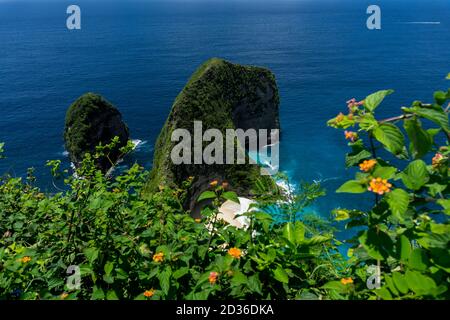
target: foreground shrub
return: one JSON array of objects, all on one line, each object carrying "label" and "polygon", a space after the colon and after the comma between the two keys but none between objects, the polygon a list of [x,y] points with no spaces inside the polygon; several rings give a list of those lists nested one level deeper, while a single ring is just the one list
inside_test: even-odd
[{"label": "foreground shrub", "polygon": [[[115,178],[107,178],[94,166],[97,155],[87,156],[75,173],[76,178],[59,169],[60,161],[49,161],[54,178],[65,179],[67,190],[54,194],[44,194],[33,184],[34,178],[30,176],[28,180],[6,176],[0,182],[0,298],[6,299],[269,299],[320,298],[325,291],[319,288],[331,277],[339,277],[338,264],[335,243],[329,231],[319,231],[313,226],[300,222],[276,223],[271,216],[255,207],[248,217],[251,222],[248,230],[237,229],[217,219],[218,208],[225,200],[238,201],[236,194],[227,190],[227,186],[212,183],[210,190],[201,195],[199,201],[211,198],[212,204],[203,210],[204,220],[193,220],[181,205],[194,178],[187,180],[182,188],[177,190],[161,187],[159,192],[142,198],[141,191],[149,174],[136,164]],[[266,203],[278,193],[261,188],[261,201]],[[79,288],[77,280],[78,270],[81,280]],[[106,147],[100,147],[97,152],[102,152]]]},{"label": "foreground shrub", "polygon": [[[346,166],[359,168],[354,180],[347,181],[336,192],[361,193],[369,192],[374,194],[374,204],[372,210],[364,211],[356,209],[336,209],[334,213],[338,221],[347,220],[346,228],[359,227],[359,232],[353,241],[354,247],[349,250],[350,261],[353,265],[352,272],[356,276],[353,294],[360,298],[404,299],[450,299],[449,285],[450,279],[450,226],[448,220],[450,214],[449,185],[449,144],[450,136],[448,116],[450,106],[444,106],[450,98],[450,89],[446,92],[439,91],[434,93],[434,102],[430,104],[415,101],[410,108],[402,107],[402,114],[388,119],[376,120],[375,111],[385,97],[391,94],[392,90],[383,90],[368,96],[364,101],[358,102],[354,99],[348,101],[348,115],[341,114],[328,122],[329,126],[346,130],[353,126],[357,131],[345,131],[345,136],[352,150],[346,157]],[[325,286],[336,296],[341,297],[349,294],[344,285],[330,283]],[[368,290],[365,286],[367,280],[380,290]],[[374,278],[368,279],[371,274],[375,274]],[[398,125],[404,126],[402,131]]]}]

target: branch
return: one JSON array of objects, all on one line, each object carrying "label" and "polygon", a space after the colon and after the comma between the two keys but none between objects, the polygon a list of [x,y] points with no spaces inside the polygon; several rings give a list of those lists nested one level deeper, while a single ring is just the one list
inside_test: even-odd
[{"label": "branch", "polygon": [[411,118],[415,116],[415,114],[404,114],[404,115],[393,117],[378,121],[380,122],[378,123],[385,123],[398,121],[400,120],[407,119]]}]

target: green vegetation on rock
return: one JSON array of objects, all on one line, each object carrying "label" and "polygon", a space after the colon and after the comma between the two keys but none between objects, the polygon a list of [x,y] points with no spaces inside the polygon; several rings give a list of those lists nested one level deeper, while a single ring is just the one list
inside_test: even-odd
[{"label": "green vegetation on rock", "polygon": [[86,153],[93,153],[98,145],[105,145],[111,143],[113,139],[118,136],[119,140],[114,149],[108,155],[109,159],[105,157],[98,159],[97,164],[103,171],[108,170],[117,160],[121,154],[119,149],[127,145],[129,137],[128,127],[123,123],[121,115],[117,108],[98,94],[91,93],[87,93],[76,100],[69,108],[66,115],[64,137],[66,149],[69,153],[72,162],[77,166],[81,161]]},{"label": "green vegetation on rock", "polygon": [[186,129],[193,134],[193,121],[202,121],[204,131],[208,129],[219,129],[225,137],[225,129],[279,129],[279,97],[274,75],[269,70],[257,67],[237,65],[220,59],[214,58],[204,63],[193,75],[176,99],[174,103],[169,116],[156,142],[153,168],[150,179],[145,189],[147,193],[157,190],[160,185],[178,186],[190,176],[197,177],[200,190],[212,179],[216,178],[228,181],[233,188],[241,194],[248,194],[256,180],[260,175],[260,168],[256,165],[247,164],[243,165],[174,165],[170,158],[171,151],[175,144],[170,141],[173,130],[181,128]]}]

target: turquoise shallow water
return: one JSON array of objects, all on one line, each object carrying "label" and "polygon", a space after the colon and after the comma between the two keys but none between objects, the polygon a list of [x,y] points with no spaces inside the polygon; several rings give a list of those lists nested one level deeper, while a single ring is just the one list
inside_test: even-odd
[{"label": "turquoise shallow water", "polygon": [[[35,167],[42,187],[51,189],[49,173],[44,164],[47,159],[62,159],[68,165],[63,146],[62,134],[66,108],[80,95],[88,91],[101,93],[119,107],[132,132],[132,138],[143,140],[132,158],[150,168],[154,142],[168,114],[173,101],[197,66],[210,57],[221,57],[239,63],[266,66],[275,72],[280,91],[282,136],[281,147],[281,169],[288,172],[293,181],[321,180],[328,193],[311,209],[326,217],[334,207],[367,207],[372,198],[335,194],[334,190],[354,172],[343,169],[346,144],[340,132],[325,127],[327,120],[346,108],[345,101],[351,97],[362,98],[375,90],[391,88],[397,91],[379,111],[386,116],[395,114],[399,107],[417,99],[430,100],[435,89],[445,89],[449,86],[443,79],[450,70],[450,6],[448,1],[381,1],[382,15],[382,31],[369,31],[365,26],[367,1],[255,1],[156,2],[152,1],[81,1],[82,17],[82,31],[69,32],[65,27],[67,2],[17,1],[0,1],[0,141],[5,141],[8,159],[0,161],[0,171],[24,176],[27,167]],[[418,22],[441,22],[426,25]]]}]

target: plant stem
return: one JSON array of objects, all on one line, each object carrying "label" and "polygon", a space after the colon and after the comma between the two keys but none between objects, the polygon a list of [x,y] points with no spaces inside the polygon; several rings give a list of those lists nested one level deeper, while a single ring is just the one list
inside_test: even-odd
[{"label": "plant stem", "polygon": [[415,114],[404,114],[402,115],[393,117],[382,120],[379,121],[380,124],[385,123],[393,122],[397,121],[411,118],[415,116]]}]

